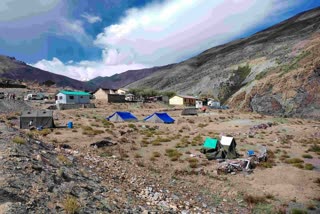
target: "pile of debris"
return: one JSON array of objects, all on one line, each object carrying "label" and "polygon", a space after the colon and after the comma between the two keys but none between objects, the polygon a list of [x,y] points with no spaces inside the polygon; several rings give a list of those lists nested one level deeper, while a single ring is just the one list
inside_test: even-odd
[{"label": "pile of debris", "polygon": [[266,147],[263,147],[260,152],[260,153],[256,155],[253,150],[249,150],[247,154],[249,156],[248,157],[244,159],[231,160],[227,160],[224,162],[220,163],[217,169],[217,173],[220,174],[229,174],[227,173],[235,174],[239,172],[251,173],[256,166],[257,165],[261,162],[263,162],[267,160],[267,151]]},{"label": "pile of debris", "polygon": [[[240,156],[236,149],[236,142],[234,138],[230,137],[222,136],[220,141],[214,138],[206,138],[206,139],[200,151],[205,154],[208,160],[218,160],[220,163],[217,170],[218,174],[225,174],[230,173],[234,174],[238,172],[244,172],[251,173],[254,167],[262,161],[267,161],[267,151],[266,147],[261,147],[260,153],[256,154],[253,150],[249,150],[247,154],[249,156],[246,158],[238,159]],[[234,159],[236,160],[229,160]]]}]

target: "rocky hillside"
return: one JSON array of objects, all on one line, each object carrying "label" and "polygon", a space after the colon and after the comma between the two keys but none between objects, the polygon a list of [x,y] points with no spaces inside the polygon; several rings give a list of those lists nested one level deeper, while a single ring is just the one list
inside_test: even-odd
[{"label": "rocky hillside", "polygon": [[174,65],[168,65],[166,66],[149,68],[138,70],[131,70],[118,74],[113,75],[109,77],[98,77],[89,81],[88,83],[91,84],[95,85],[96,87],[109,88],[120,88],[133,82],[137,81],[150,75],[164,68],[170,68]]},{"label": "rocky hillside", "polygon": [[[247,85],[246,92],[249,97],[253,97],[252,101],[247,101],[245,106],[242,102],[241,97],[245,96],[243,92],[236,95],[229,103],[234,106],[239,106],[248,110],[252,110],[263,113],[270,113],[280,115],[303,116],[318,117],[319,107],[319,98],[317,94],[312,95],[318,88],[319,78],[313,71],[319,66],[317,59],[320,53],[317,45],[320,29],[320,7],[298,15],[263,31],[246,38],[238,40],[219,46],[210,49],[197,56],[168,68],[164,68],[153,74],[127,86],[132,88],[141,87],[148,87],[163,90],[172,90],[184,94],[199,95],[203,94],[211,96],[225,102],[240,89]],[[267,78],[273,72],[280,69],[281,83],[277,79]],[[253,87],[256,83],[260,93],[256,95],[254,91],[249,92],[248,86]],[[274,108],[270,108],[270,101],[272,104],[275,98],[277,101],[277,112]],[[276,84],[278,91],[277,95],[272,94],[270,90]],[[295,95],[288,96],[282,95],[290,91],[296,91]],[[293,82],[289,84],[285,82],[288,78],[292,79],[297,78]],[[268,84],[270,87],[259,88],[261,83]],[[306,106],[313,109],[311,112]],[[302,84],[300,88],[296,84]],[[304,82],[300,82],[303,78]],[[309,100],[305,102],[302,100]]]}]

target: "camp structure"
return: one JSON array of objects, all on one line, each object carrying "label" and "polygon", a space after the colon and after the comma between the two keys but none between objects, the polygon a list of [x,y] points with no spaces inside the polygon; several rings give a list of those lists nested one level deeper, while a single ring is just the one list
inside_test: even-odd
[{"label": "camp structure", "polygon": [[197,108],[186,108],[182,110],[181,115],[188,116],[188,115],[193,116],[194,115],[198,115]]},{"label": "camp structure", "polygon": [[219,150],[221,146],[220,145],[218,139],[212,138],[207,137],[204,142],[203,145],[202,149],[201,150],[202,153],[207,154],[205,153],[215,152]]},{"label": "camp structure", "polygon": [[118,111],[116,112],[110,116],[106,118],[108,121],[115,122],[133,121],[138,121],[138,120],[132,113],[128,112],[122,112]]},{"label": "camp structure", "polygon": [[25,111],[21,113],[20,120],[20,128],[23,129],[28,129],[32,127],[36,127],[36,128],[40,127],[45,128],[52,128],[54,127],[53,112],[54,111],[46,110],[34,110],[32,111]]},{"label": "camp structure", "polygon": [[236,150],[236,143],[234,138],[232,137],[230,137],[222,136],[220,142],[223,148],[223,149],[226,153],[226,159],[233,159],[238,157],[239,156]]},{"label": "camp structure", "polygon": [[204,142],[203,146],[200,151],[201,152],[206,155],[206,156],[208,160],[219,159],[224,159],[226,156],[226,152],[222,147],[220,143],[217,139],[213,138],[211,138],[207,137]]},{"label": "camp structure", "polygon": [[144,119],[145,122],[160,123],[164,123],[169,124],[174,123],[175,120],[166,113],[164,112],[157,112],[153,114],[148,116]]}]

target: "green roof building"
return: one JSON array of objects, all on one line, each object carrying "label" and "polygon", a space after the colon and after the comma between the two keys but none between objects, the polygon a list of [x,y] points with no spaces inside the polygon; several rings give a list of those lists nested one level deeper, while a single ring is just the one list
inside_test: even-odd
[{"label": "green roof building", "polygon": [[56,95],[55,100],[56,98],[56,103],[63,104],[89,104],[90,102],[90,98],[91,94],[83,91],[72,91],[62,90]]}]

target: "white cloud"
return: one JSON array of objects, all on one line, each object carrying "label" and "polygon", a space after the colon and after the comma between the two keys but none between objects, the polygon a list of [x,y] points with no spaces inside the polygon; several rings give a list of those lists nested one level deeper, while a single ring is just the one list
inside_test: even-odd
[{"label": "white cloud", "polygon": [[31,65],[40,69],[52,72],[58,74],[70,77],[71,78],[80,80],[84,81],[92,79],[98,76],[110,76],[114,74],[123,72],[129,70],[135,70],[144,68],[149,67],[141,64],[132,63],[128,64],[108,64],[102,61],[82,61],[77,63],[69,62],[65,64],[57,58],[53,58],[52,60],[41,60],[36,63]]},{"label": "white cloud", "polygon": [[76,40],[81,44],[83,45],[83,46],[92,44],[92,37],[86,33],[84,26],[83,28],[83,23],[79,20],[73,20],[62,18],[58,20],[58,25],[55,30],[52,31],[53,34],[64,36],[66,35],[72,37]]},{"label": "white cloud", "polygon": [[9,21],[22,19],[33,16],[50,11],[51,10],[58,6],[61,2],[61,0],[34,0],[28,1],[22,0],[1,0],[0,3],[0,22],[4,21]]},{"label": "white cloud", "polygon": [[[66,64],[55,58],[51,61],[46,60],[42,60],[35,64],[36,67],[56,73],[64,74],[76,79],[86,80],[99,76],[109,76],[115,73],[123,72],[130,69],[138,69],[150,66],[163,65],[180,61],[201,52],[214,46],[222,44],[240,36],[262,23],[268,22],[268,18],[287,10],[293,3],[283,4],[279,5],[277,0],[267,0],[263,1],[253,0],[217,0],[213,1],[205,0],[168,0],[161,3],[157,2],[140,9],[129,9],[118,23],[108,26],[95,39],[94,43],[103,49],[101,60],[97,61],[83,61],[78,63]],[[76,22],[65,25],[75,32],[84,33],[81,22]]]},{"label": "white cloud", "polygon": [[103,20],[98,16],[91,15],[87,13],[85,13],[80,16],[84,18],[85,18],[88,22],[92,24],[97,22],[101,22]]},{"label": "white cloud", "polygon": [[274,9],[277,4],[277,0],[256,1],[258,0],[217,0],[213,1],[205,0],[168,0],[163,3],[158,3],[152,4],[141,9],[129,9],[119,23],[106,27],[103,32],[97,35],[95,42],[99,47],[117,49],[120,54],[135,55],[135,61],[143,64],[162,65],[184,60],[185,57],[192,56],[214,46],[228,42],[244,33],[263,22],[266,22],[267,17],[276,12]]}]

